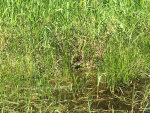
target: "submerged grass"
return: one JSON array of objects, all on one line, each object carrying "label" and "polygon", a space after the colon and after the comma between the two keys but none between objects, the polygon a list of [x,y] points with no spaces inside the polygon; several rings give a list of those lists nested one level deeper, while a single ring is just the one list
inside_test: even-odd
[{"label": "submerged grass", "polygon": [[[31,0],[0,0],[0,82],[0,110],[3,112],[127,112],[147,112],[150,110],[149,99],[150,93],[148,80],[149,82],[150,68],[150,1],[146,0],[122,0],[118,1],[114,0]],[[139,80],[142,88],[135,88],[140,86],[138,82],[134,82]],[[120,106],[115,105],[116,100]]]}]

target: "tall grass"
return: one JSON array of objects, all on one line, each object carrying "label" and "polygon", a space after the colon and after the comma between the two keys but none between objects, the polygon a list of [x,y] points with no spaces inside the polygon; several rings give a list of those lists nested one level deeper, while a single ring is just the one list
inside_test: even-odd
[{"label": "tall grass", "polygon": [[[123,84],[129,85],[138,76],[145,75],[145,76],[150,74],[150,39],[150,2],[147,0],[119,0],[121,1],[113,0],[30,0],[0,0],[0,81],[1,79],[0,88],[0,107],[3,112],[17,111],[24,112],[32,112],[39,111],[43,112],[50,111],[58,111],[62,112],[69,109],[62,106],[64,101],[69,99],[76,100],[76,96],[80,97],[79,92],[84,92],[88,83],[92,81],[93,87],[98,87],[100,81],[98,80],[101,76],[105,77],[106,86],[114,90],[114,88]],[[34,100],[38,100],[37,104]],[[89,110],[92,110],[89,105]]]}]

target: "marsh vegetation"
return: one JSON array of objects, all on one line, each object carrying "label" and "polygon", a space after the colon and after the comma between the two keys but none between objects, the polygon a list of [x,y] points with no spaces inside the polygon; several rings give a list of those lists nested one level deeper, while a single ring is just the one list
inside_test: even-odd
[{"label": "marsh vegetation", "polygon": [[21,113],[25,112],[34,113],[40,112],[41,113],[85,113],[87,112],[92,113],[96,112],[105,113],[146,113],[150,112],[150,29],[150,0],[64,0],[0,0],[0,111],[4,113],[10,112],[13,113]]}]

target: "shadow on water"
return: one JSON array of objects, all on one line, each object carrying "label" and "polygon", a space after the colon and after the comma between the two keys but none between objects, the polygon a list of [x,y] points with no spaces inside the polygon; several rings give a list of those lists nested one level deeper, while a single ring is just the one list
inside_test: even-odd
[{"label": "shadow on water", "polygon": [[[102,83],[99,85],[103,87],[101,87],[97,89],[96,86],[96,81],[91,81],[87,82],[86,87],[87,88],[83,91],[78,91],[75,102],[70,102],[70,104],[68,104],[72,107],[69,107],[72,112],[89,112],[89,108],[91,112],[109,113],[113,113],[111,112],[115,111],[115,113],[122,113],[126,112],[137,113],[149,113],[150,111],[150,77],[143,77],[139,76],[128,86],[123,85],[115,88],[114,92],[111,92],[110,89],[106,88],[104,84]],[[73,109],[71,108],[77,108],[75,109],[71,110]]]}]

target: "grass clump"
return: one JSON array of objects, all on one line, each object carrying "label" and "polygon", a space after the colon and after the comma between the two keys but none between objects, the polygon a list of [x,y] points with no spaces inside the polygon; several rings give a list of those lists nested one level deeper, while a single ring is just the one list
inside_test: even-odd
[{"label": "grass clump", "polygon": [[[108,0],[64,0],[31,0],[33,1],[25,0],[1,0],[0,3],[0,82],[0,110],[3,112],[100,112],[104,111],[116,112],[114,111],[127,112],[141,111],[145,112],[149,110],[149,83],[148,85],[150,70],[150,39],[149,41],[150,33],[150,2],[146,0],[137,0],[139,1],[128,0],[124,1]],[[120,106],[115,105],[116,99]],[[139,105],[135,102],[140,100]],[[130,97],[131,93],[134,96]]]}]

